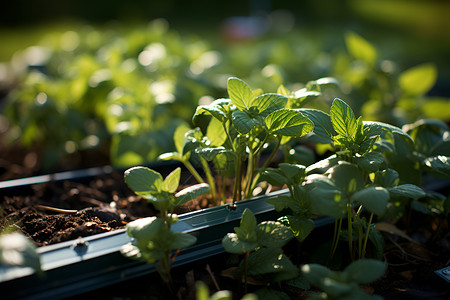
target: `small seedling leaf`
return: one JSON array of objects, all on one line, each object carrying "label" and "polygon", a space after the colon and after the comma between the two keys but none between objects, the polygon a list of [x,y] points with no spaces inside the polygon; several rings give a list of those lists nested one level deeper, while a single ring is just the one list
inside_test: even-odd
[{"label": "small seedling leaf", "polygon": [[377,52],[376,48],[372,45],[365,39],[359,35],[353,32],[346,33],[345,40],[347,49],[351,56],[358,60],[364,61],[366,63],[370,66],[372,66],[375,64],[377,57]]},{"label": "small seedling leaf", "polygon": [[411,184],[403,184],[401,185],[400,185],[388,188],[389,192],[393,197],[398,197],[396,196],[411,198],[416,199],[420,198],[425,197],[426,193],[419,187],[415,185]]},{"label": "small seedling leaf", "polygon": [[167,176],[163,182],[162,186],[162,190],[167,192],[171,194],[175,193],[179,185],[181,173],[181,169],[182,168],[178,167]]},{"label": "small seedling leaf", "polygon": [[240,79],[232,77],[228,79],[228,84],[227,88],[229,96],[232,102],[240,111],[244,111],[249,109],[252,105],[253,100],[255,99],[254,95],[252,91],[245,82]]},{"label": "small seedling leaf", "polygon": [[175,205],[181,205],[202,195],[203,194],[207,193],[210,191],[210,187],[208,184],[204,183],[200,183],[189,187],[182,190],[176,194],[175,195]]},{"label": "small seedling leaf", "polygon": [[368,187],[354,193],[351,197],[351,201],[356,201],[361,204],[371,212],[379,216],[385,212],[390,196],[389,192],[385,188],[381,187]]},{"label": "small seedling leaf", "polygon": [[169,231],[171,236],[166,238],[170,239],[170,249],[172,250],[183,249],[188,247],[191,246],[196,243],[197,239],[196,237],[191,235],[187,233],[181,232]]},{"label": "small seedling leaf", "polygon": [[227,136],[224,128],[222,122],[217,119],[212,118],[208,125],[206,133],[206,135],[210,143],[210,146],[222,146],[226,140]]},{"label": "small seedling leaf", "polygon": [[162,188],[163,178],[161,174],[149,168],[145,167],[138,166],[129,169],[125,171],[124,175],[125,181],[127,184],[136,194],[144,197],[153,195],[160,192]]},{"label": "small seedling leaf", "polygon": [[288,221],[291,229],[293,233],[299,242],[303,242],[310,233],[311,233],[315,226],[313,220],[308,218],[301,218],[294,216],[287,216]]},{"label": "small seedling leaf", "polygon": [[257,225],[257,234],[258,242],[261,246],[270,247],[283,247],[287,242],[293,238],[292,232],[290,228],[278,222],[272,221],[264,221]]},{"label": "small seedling leaf", "polygon": [[433,87],[436,82],[437,76],[437,69],[435,65],[430,63],[426,63],[418,66],[413,67],[401,73],[398,79],[399,86],[401,87],[405,94],[412,95],[423,95],[429,91]]},{"label": "small seedling leaf", "polygon": [[358,127],[358,123],[356,118],[351,108],[345,102],[340,99],[336,98],[333,102],[330,112],[330,116],[333,127],[336,132],[337,132],[338,136],[343,138],[349,142],[355,141]]},{"label": "small seedling leaf", "polygon": [[350,276],[350,281],[354,281],[360,284],[367,284],[376,280],[381,277],[384,273],[386,269],[386,265],[382,261],[371,259],[361,259],[352,263],[345,268],[344,272]]}]

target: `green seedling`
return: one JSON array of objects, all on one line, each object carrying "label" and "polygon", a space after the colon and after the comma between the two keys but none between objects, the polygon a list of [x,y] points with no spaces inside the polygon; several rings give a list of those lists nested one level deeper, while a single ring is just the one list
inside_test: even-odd
[{"label": "green seedling", "polygon": [[282,195],[268,199],[267,202],[272,204],[278,212],[287,209],[293,214],[287,215],[280,219],[283,223],[290,227],[296,238],[301,242],[311,233],[314,228],[314,223],[312,219],[312,212],[311,208],[312,204],[305,189],[302,184],[306,175],[305,166],[285,163],[280,163],[278,169],[269,168],[262,174],[262,178],[271,184],[277,186],[282,186],[286,185],[290,192],[290,196]]},{"label": "green seedling", "polygon": [[178,220],[177,215],[173,214],[173,210],[177,205],[181,205],[205,193],[209,192],[209,186],[204,183],[195,185],[177,192],[180,178],[181,169],[177,168],[164,179],[161,174],[151,169],[144,167],[134,167],[125,171],[125,180],[128,186],[138,195],[146,199],[160,211],[159,217],[149,217],[136,220],[127,224],[126,228],[127,234],[134,240],[121,248],[122,254],[130,258],[143,260],[154,265],[162,279],[168,286],[171,291],[173,286],[172,278],[170,273],[171,267],[171,259],[173,251],[189,247],[196,242],[196,238],[186,233],[172,231],[170,226]]},{"label": "green seedling", "polygon": [[235,233],[229,233],[222,239],[222,244],[226,252],[234,254],[243,255],[244,257],[241,263],[234,273],[237,278],[244,282],[245,294],[247,291],[247,285],[250,277],[255,280],[268,283],[277,282],[294,278],[298,275],[298,269],[292,263],[283,253],[282,248],[287,242],[293,238],[293,235],[289,228],[279,222],[269,221],[265,221],[258,224],[254,215],[250,210],[245,209],[242,215],[240,226],[234,228]]},{"label": "green seedling", "polygon": [[349,264],[342,272],[333,271],[321,265],[315,264],[309,264],[302,266],[301,271],[311,285],[322,291],[321,293],[310,293],[307,299],[378,299],[382,299],[381,297],[374,295],[369,295],[359,288],[359,285],[363,284],[367,284],[376,280],[384,274],[386,267],[384,263],[377,260],[369,259],[361,259]]},{"label": "green seedling", "polygon": [[[245,82],[237,78],[228,78],[228,89],[229,99],[219,99],[206,106],[198,106],[193,118],[194,124],[200,124],[207,118],[211,119],[207,131],[212,132],[223,132],[226,138],[221,145],[216,146],[202,147],[196,150],[200,155],[207,156],[211,161],[220,155],[215,166],[224,167],[234,166],[234,174],[235,182],[233,192],[233,201],[249,198],[259,180],[260,174],[258,167],[261,154],[270,143],[274,144],[272,151],[259,170],[265,170],[273,160],[280,147],[293,138],[304,136],[313,130],[313,123],[299,111],[289,107],[298,105],[308,97],[315,97],[318,92],[311,95],[306,92],[295,97],[272,93],[264,94],[257,90],[253,92]],[[281,93],[290,94],[286,89],[281,88]]]}]

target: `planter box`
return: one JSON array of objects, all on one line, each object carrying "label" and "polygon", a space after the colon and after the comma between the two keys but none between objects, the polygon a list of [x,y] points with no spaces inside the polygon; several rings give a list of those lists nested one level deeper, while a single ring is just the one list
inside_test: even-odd
[{"label": "planter box", "polygon": [[[68,297],[154,272],[153,266],[123,257],[120,252],[120,247],[131,241],[123,228],[113,231],[57,244],[38,248],[44,273],[42,278],[38,277],[31,268],[23,267],[0,267],[0,287],[2,291],[2,299],[55,299]],[[259,222],[265,220],[274,220],[284,214],[275,211],[272,205],[265,201],[270,197],[282,194],[288,194],[288,190],[281,190],[269,194],[238,202],[233,210],[227,205],[204,209],[180,215],[179,221],[172,226],[173,230],[181,232],[187,232],[197,237],[197,244],[181,251],[177,256],[174,263],[174,267],[194,262],[224,252],[221,241],[227,232],[232,232],[234,227],[239,226],[241,216],[245,208],[251,209]],[[107,167],[71,172],[64,172],[52,175],[47,175],[1,183],[0,188],[11,187],[11,184],[16,188],[31,184],[46,182],[52,180],[63,180],[81,178],[112,172],[112,168]],[[318,227],[335,222],[330,218],[320,218],[315,221]]]}]

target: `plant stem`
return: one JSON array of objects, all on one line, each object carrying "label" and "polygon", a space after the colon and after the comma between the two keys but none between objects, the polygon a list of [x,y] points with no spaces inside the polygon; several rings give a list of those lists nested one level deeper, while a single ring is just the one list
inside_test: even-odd
[{"label": "plant stem", "polygon": [[337,249],[339,243],[339,239],[341,232],[343,218],[339,218],[338,220],[335,220],[335,225],[333,238],[332,247],[327,263],[327,265],[329,264],[331,260],[334,256],[335,252]]},{"label": "plant stem", "polygon": [[203,179],[192,165],[188,160],[182,160],[183,163],[190,173],[194,176],[198,183],[204,183],[204,181]]},{"label": "plant stem", "polygon": [[247,251],[245,254],[244,259],[243,269],[244,283],[244,294],[247,294],[248,278],[247,273],[248,263],[248,259],[250,252],[251,251]]},{"label": "plant stem", "polygon": [[347,208],[348,226],[348,234],[349,244],[349,248],[351,259],[352,261],[356,260],[354,259],[353,246],[353,239],[352,220],[352,213],[351,202],[347,203]]},{"label": "plant stem", "polygon": [[200,160],[206,176],[208,184],[209,184],[211,190],[212,202],[213,205],[216,205],[216,193],[215,182],[210,169],[207,162],[204,158],[200,157]]},{"label": "plant stem", "polygon": [[244,195],[245,199],[247,199],[251,197],[253,181],[255,164],[255,157],[253,151],[250,150],[249,153],[248,163],[247,170],[245,178],[245,184]]},{"label": "plant stem", "polygon": [[235,179],[233,191],[233,204],[237,201],[241,200],[240,199],[240,188],[239,188],[241,184],[241,156],[238,154],[235,159]]},{"label": "plant stem", "polygon": [[256,174],[255,175],[252,183],[251,190],[253,190],[256,186],[258,182],[260,175],[265,169],[267,169],[275,156],[279,149],[281,144],[281,137],[278,137],[278,141],[277,144],[274,149],[271,153],[269,157],[265,162],[261,169],[261,171]]},{"label": "plant stem", "polygon": [[362,253],[360,258],[364,258],[365,256],[366,249],[367,243],[369,236],[371,228],[371,226],[373,218],[374,213],[371,213],[369,220],[368,226],[362,250]]}]

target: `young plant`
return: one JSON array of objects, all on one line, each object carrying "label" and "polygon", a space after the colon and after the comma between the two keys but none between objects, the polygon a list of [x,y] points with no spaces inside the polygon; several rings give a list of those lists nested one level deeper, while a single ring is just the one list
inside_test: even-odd
[{"label": "young plant", "polygon": [[279,187],[286,185],[290,192],[290,196],[282,195],[268,199],[267,202],[272,204],[278,212],[287,209],[293,214],[287,215],[280,219],[283,223],[290,227],[298,241],[303,242],[307,236],[311,233],[314,228],[314,223],[312,219],[312,212],[311,208],[312,204],[305,189],[302,184],[306,175],[305,171],[306,167],[301,165],[284,163],[280,163],[278,169],[270,168],[266,169],[262,174],[262,178],[271,184]]},{"label": "young plant", "polygon": [[286,108],[288,104],[288,97],[273,93],[263,94],[259,91],[252,91],[245,82],[237,78],[228,78],[228,92],[230,99],[219,99],[206,106],[199,106],[194,114],[193,124],[201,124],[205,117],[216,120],[215,124],[221,124],[227,139],[218,147],[209,147],[196,150],[200,155],[208,155],[211,159],[220,154],[227,153],[227,155],[221,157],[222,165],[234,164],[234,175],[235,181],[233,193],[233,201],[248,198],[252,195],[253,190],[258,182],[260,174],[257,169],[261,154],[270,142],[275,142],[272,152],[262,166],[261,171],[268,167],[280,147],[294,137],[301,137],[312,131],[313,123],[300,112],[293,109]]},{"label": "young plant", "polygon": [[179,220],[177,215],[173,214],[173,210],[177,205],[181,205],[205,193],[209,192],[209,186],[204,183],[191,186],[176,193],[180,179],[181,169],[177,168],[164,179],[161,174],[151,169],[144,167],[134,167],[125,171],[125,180],[128,186],[138,195],[143,197],[160,211],[159,217],[149,217],[136,220],[127,224],[126,229],[127,233],[133,240],[129,243],[123,246],[121,250],[122,254],[133,259],[142,259],[149,263],[153,264],[164,282],[166,283],[171,291],[173,285],[170,272],[171,268],[171,257],[173,251],[191,246],[196,242],[195,236],[180,232],[175,232],[171,230],[171,225]]},{"label": "young plant", "polygon": [[294,278],[298,275],[298,269],[292,263],[287,256],[283,254],[282,247],[294,237],[289,228],[279,222],[271,221],[265,221],[258,224],[254,215],[250,210],[245,209],[242,215],[240,226],[234,228],[235,233],[229,233],[222,239],[222,244],[226,252],[245,256],[239,267],[233,269],[233,274],[242,281],[244,282],[245,294],[247,291],[247,285],[250,278],[263,282],[278,282]]},{"label": "young plant", "polygon": [[[423,190],[414,185],[410,184],[399,187],[380,185],[375,179],[377,174],[388,168],[383,152],[395,151],[395,144],[391,143],[388,137],[396,136],[408,143],[413,143],[411,137],[400,129],[394,126],[379,122],[363,122],[361,118],[356,118],[351,108],[343,100],[335,99],[330,110],[330,116],[322,118],[320,127],[328,130],[321,130],[323,137],[329,139],[336,149],[336,154],[307,168],[307,173],[310,174],[321,169],[325,171],[323,175],[312,174],[306,177],[305,185],[312,199],[318,199],[312,203],[313,212],[337,217],[331,257],[335,252],[342,230],[342,219],[345,215],[347,219],[347,236],[351,259],[355,260],[357,252],[359,258],[365,258],[367,243],[369,239],[375,244],[378,254],[382,253],[381,245],[377,237],[378,233],[374,230],[373,221],[374,215],[382,216],[385,212],[392,194],[391,189],[404,190],[410,197],[419,198],[425,196]],[[371,214],[368,221],[361,216],[364,208]]]},{"label": "young plant", "polygon": [[309,264],[302,266],[301,271],[309,283],[322,291],[321,293],[310,293],[307,299],[313,300],[318,299],[382,299],[381,297],[374,295],[369,295],[359,288],[359,285],[366,284],[376,280],[384,274],[386,267],[384,263],[377,260],[369,259],[361,259],[349,264],[342,272],[333,271],[321,265],[315,264]]}]

